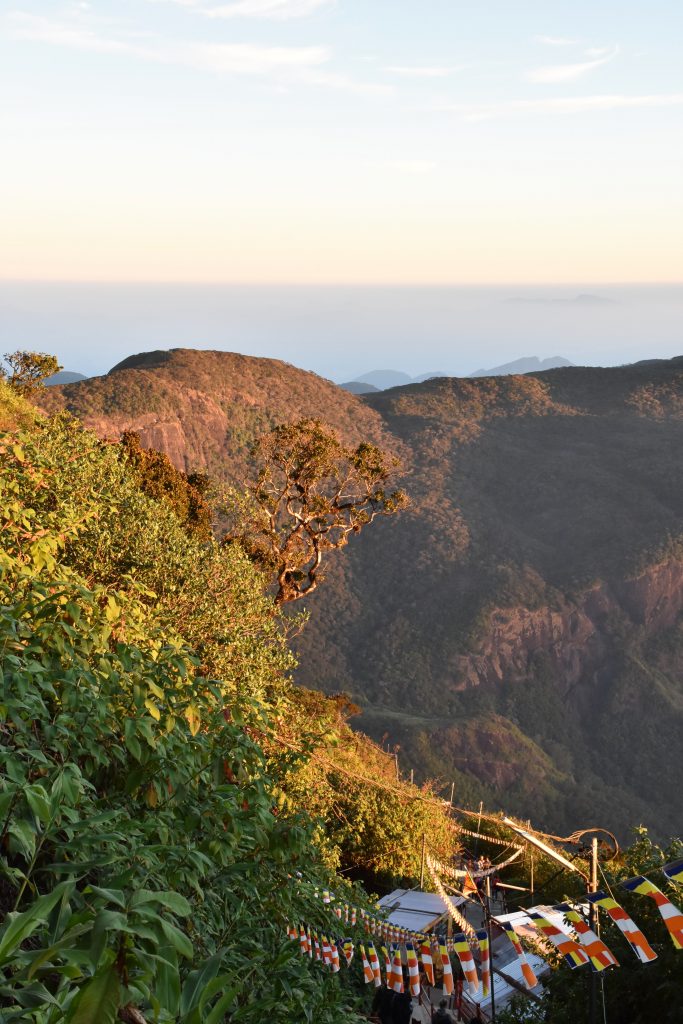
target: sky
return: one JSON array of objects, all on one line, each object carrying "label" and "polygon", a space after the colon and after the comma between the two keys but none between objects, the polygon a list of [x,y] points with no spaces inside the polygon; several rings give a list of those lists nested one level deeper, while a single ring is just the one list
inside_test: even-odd
[{"label": "sky", "polygon": [[252,284],[531,285],[683,282],[683,69],[680,58],[683,4],[674,0],[241,0],[0,0],[0,278],[9,281],[175,282]]}]

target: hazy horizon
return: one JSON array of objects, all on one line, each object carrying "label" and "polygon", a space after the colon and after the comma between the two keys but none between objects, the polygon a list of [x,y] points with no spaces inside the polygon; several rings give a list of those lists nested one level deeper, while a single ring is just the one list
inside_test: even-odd
[{"label": "hazy horizon", "polygon": [[651,358],[668,358],[683,353],[683,285],[650,285],[464,286],[234,285],[17,282],[0,281],[0,352],[26,348],[55,353],[64,367],[90,376],[102,374],[129,355],[145,351],[180,347],[223,350],[283,360],[340,383],[376,369],[394,369],[413,375],[437,371],[460,377],[526,356],[562,356],[579,365],[615,365]]}]

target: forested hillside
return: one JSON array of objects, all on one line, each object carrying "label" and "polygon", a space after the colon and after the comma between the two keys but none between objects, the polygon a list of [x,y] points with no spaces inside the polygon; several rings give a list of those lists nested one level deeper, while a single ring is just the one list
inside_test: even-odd
[{"label": "forested hillside", "polygon": [[175,349],[132,356],[111,369],[107,375],[64,386],[51,388],[42,394],[41,403],[48,412],[66,407],[100,434],[116,436],[131,426],[141,434],[144,445],[167,453],[179,468],[191,471],[203,470],[220,477],[242,478],[247,468],[248,451],[255,438],[276,424],[306,417],[321,418],[340,432],[347,441],[370,440],[380,444],[391,441],[378,414],[329,381],[277,360],[251,358],[234,353]]},{"label": "forested hillside", "polygon": [[[138,357],[106,377],[49,390],[49,408],[66,405],[106,436],[137,428],[145,443],[163,448],[180,468],[205,468],[237,483],[245,470],[248,444],[264,427],[305,414],[321,416],[352,441],[363,435],[401,455],[405,470],[400,482],[414,500],[410,511],[359,536],[327,571],[326,596],[310,600],[310,621],[299,640],[299,682],[330,692],[347,691],[364,709],[359,725],[379,740],[400,745],[403,768],[454,783],[461,803],[483,799],[491,807],[505,806],[553,830],[571,829],[590,820],[622,832],[639,820],[663,835],[676,830],[683,766],[675,754],[683,734],[683,640],[679,623],[683,602],[683,486],[679,466],[683,429],[683,358],[609,369],[565,368],[527,376],[470,380],[440,379],[359,398],[284,364],[224,354],[182,351]],[[221,408],[220,426],[202,434],[204,409]]]},{"label": "forested hillside", "polygon": [[[416,877],[423,835],[446,857],[458,846],[452,823],[429,791],[398,780],[393,759],[348,729],[345,703],[293,687],[286,625],[267,591],[267,581],[237,545],[219,545],[183,509],[182,495],[192,484],[163,458],[154,458],[152,481],[129,446],[102,442],[70,418],[38,418],[22,396],[0,379],[0,805],[3,817],[0,892],[0,1018],[43,1024],[130,1021],[246,1022],[355,1021],[368,1000],[358,963],[338,977],[302,956],[286,930],[296,922],[336,935],[341,926],[319,895],[326,889],[362,910],[375,910],[366,893],[347,876],[362,876],[371,887]],[[359,920],[343,929],[357,940],[364,934]]]}]

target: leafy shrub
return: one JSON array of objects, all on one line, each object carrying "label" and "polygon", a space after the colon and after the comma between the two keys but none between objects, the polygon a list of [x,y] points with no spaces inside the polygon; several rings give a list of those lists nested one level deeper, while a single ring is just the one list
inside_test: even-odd
[{"label": "leafy shrub", "polygon": [[[197,661],[178,634],[160,625],[146,587],[129,577],[124,588],[89,580],[65,558],[103,512],[99,494],[75,502],[56,501],[51,485],[67,451],[43,453],[35,436],[14,437],[1,440],[0,510],[3,545],[0,555],[0,649],[4,653],[0,692],[0,789],[1,851],[0,1004],[3,1019],[38,1023],[112,1021],[119,1010],[134,1006],[154,1021],[233,1021],[355,1020],[344,1008],[353,992],[302,959],[286,937],[286,921],[299,919],[330,928],[329,913],[313,895],[313,883],[332,888],[332,877],[320,866],[309,820],[295,813],[279,816],[277,788],[264,769],[264,754],[254,738],[254,723],[265,717],[253,700],[247,722],[237,706],[226,707],[223,687],[197,673]],[[311,885],[290,877],[298,866]]]}]

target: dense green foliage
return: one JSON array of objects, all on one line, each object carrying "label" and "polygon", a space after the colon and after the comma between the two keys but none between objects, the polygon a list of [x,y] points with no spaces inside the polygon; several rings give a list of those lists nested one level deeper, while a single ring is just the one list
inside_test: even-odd
[{"label": "dense green foliage", "polygon": [[[294,811],[280,815],[281,791],[265,769],[265,756],[253,737],[258,722],[266,733],[269,725],[256,703],[226,706],[224,686],[204,677],[180,636],[158,622],[146,587],[129,576],[120,587],[90,580],[64,561],[64,550],[84,538],[104,506],[100,493],[70,504],[54,485],[60,474],[54,456],[70,454],[63,435],[5,438],[2,444],[1,504],[2,524],[0,647],[3,651],[0,799],[2,818],[2,927],[0,931],[0,1001],[4,1018],[39,1022],[113,1020],[119,1006],[141,1007],[150,1020],[220,1021],[229,1011],[231,1020],[352,1020],[341,1004],[353,1000],[352,991],[303,960],[285,936],[286,922],[297,918],[330,927],[329,912],[313,897],[312,882],[330,887],[333,881],[317,855],[310,823]],[[303,883],[291,876],[295,866],[303,871]],[[93,457],[86,441],[80,458]],[[109,453],[100,451],[102,470]]]},{"label": "dense green foliage", "polygon": [[141,446],[139,435],[133,431],[125,431],[120,438],[120,455],[134,471],[141,490],[151,497],[169,504],[188,533],[194,534],[201,540],[208,541],[212,534],[212,512],[205,496],[210,487],[210,480],[205,474],[195,473],[188,475],[176,469],[165,454],[152,449],[146,449]]},{"label": "dense green foliage", "polygon": [[445,857],[456,845],[442,807],[429,793],[397,781],[393,759],[349,730],[345,704],[292,687],[285,623],[265,592],[267,582],[237,545],[222,546],[197,530],[181,499],[188,481],[162,460],[140,460],[120,445],[101,442],[68,417],[43,422],[19,399],[0,403],[9,432],[0,437],[0,653],[0,912],[0,1017],[46,1023],[112,1020],[127,1007],[142,1009],[147,1021],[293,1021],[353,1021],[364,1000],[358,962],[335,977],[302,957],[286,936],[287,921],[303,921],[338,935],[341,926],[313,891],[327,887],[357,906],[368,906],[364,892],[333,872],[338,866],[376,882],[415,877],[424,830]]}]

